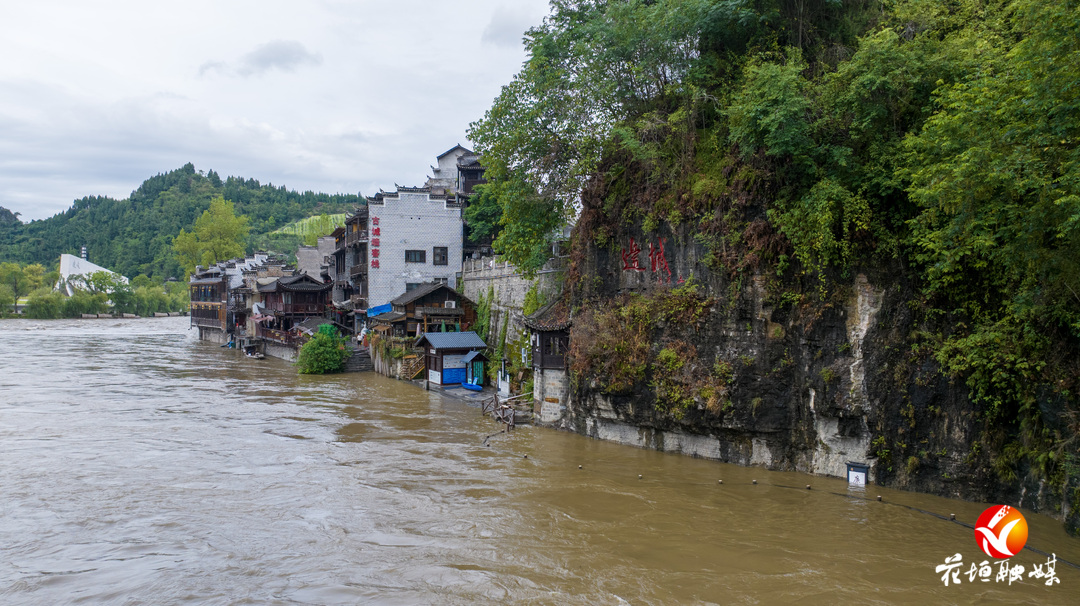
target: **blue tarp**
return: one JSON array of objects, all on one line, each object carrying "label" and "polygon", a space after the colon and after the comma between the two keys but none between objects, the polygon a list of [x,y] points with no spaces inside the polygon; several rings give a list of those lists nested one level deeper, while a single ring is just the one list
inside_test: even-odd
[{"label": "blue tarp", "polygon": [[370,317],[378,316],[378,315],[392,311],[392,305],[389,303],[375,307],[372,307],[367,310],[367,316]]},{"label": "blue tarp", "polygon": [[442,371],[442,384],[465,383],[466,381],[466,368],[450,368]]}]

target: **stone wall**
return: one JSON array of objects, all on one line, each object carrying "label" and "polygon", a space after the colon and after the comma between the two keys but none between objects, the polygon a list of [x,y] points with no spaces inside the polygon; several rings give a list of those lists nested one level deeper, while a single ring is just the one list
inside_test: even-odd
[{"label": "stone wall", "polygon": [[378,351],[373,347],[369,347],[369,354],[376,373],[395,379],[403,380],[402,373],[404,369],[404,360],[400,359],[395,359],[380,355]]},{"label": "stone wall", "polygon": [[496,337],[501,333],[503,322],[510,322],[507,331],[507,342],[516,341],[524,328],[522,311],[526,295],[535,283],[542,302],[547,302],[560,295],[565,275],[566,257],[551,258],[532,280],[524,278],[510,263],[493,257],[465,260],[462,267],[463,293],[466,297],[476,303],[491,290],[494,294],[492,319],[489,336]]},{"label": "stone wall", "polygon": [[534,375],[533,395],[535,419],[538,424],[557,426],[561,424],[565,417],[570,403],[570,388],[569,375],[565,369],[543,369],[537,371]]}]

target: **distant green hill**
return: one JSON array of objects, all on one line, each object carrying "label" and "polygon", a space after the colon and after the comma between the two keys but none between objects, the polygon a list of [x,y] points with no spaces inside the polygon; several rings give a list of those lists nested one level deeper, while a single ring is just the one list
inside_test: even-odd
[{"label": "distant green hill", "polygon": [[319,237],[331,234],[337,226],[342,225],[349,213],[340,213],[338,214],[326,214],[311,216],[289,224],[271,232],[271,235],[284,234],[299,236],[306,245],[315,245]]},{"label": "distant green hill", "polygon": [[163,278],[184,275],[172,254],[171,241],[182,228],[190,229],[196,218],[208,208],[210,199],[217,194],[235,203],[236,211],[248,216],[252,230],[248,248],[269,248],[275,252],[292,253],[303,235],[269,235],[281,227],[311,216],[346,213],[366,203],[362,196],[349,194],[300,193],[250,179],[231,177],[223,180],[212,170],[204,174],[189,163],[179,169],[149,178],[125,200],[90,195],[75,201],[70,208],[47,219],[21,223],[10,212],[0,214],[0,262],[42,263],[50,268],[62,253],[79,254],[81,246],[86,246],[91,261],[130,277],[141,274]]}]

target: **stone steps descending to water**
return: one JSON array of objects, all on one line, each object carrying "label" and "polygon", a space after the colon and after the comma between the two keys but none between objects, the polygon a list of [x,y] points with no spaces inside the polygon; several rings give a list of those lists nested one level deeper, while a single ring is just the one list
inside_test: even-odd
[{"label": "stone steps descending to water", "polygon": [[343,372],[359,372],[374,371],[374,365],[366,348],[361,347],[355,350],[347,361]]}]

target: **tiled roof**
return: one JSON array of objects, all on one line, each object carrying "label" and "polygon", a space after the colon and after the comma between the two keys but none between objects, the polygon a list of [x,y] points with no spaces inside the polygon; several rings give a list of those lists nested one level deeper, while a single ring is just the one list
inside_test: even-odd
[{"label": "tiled roof", "polygon": [[445,284],[437,283],[425,283],[411,291],[408,291],[391,301],[391,305],[407,305],[407,304],[443,288],[456,295],[459,294],[454,290]]},{"label": "tiled roof", "polygon": [[467,364],[473,361],[474,359],[478,359],[484,361],[488,361],[488,358],[484,355],[482,351],[478,350],[474,350],[466,354],[462,357],[461,362]]},{"label": "tiled roof", "polygon": [[463,155],[458,160],[456,165],[460,168],[473,168],[482,169],[483,167],[480,163],[479,156],[473,155]]},{"label": "tiled roof", "polygon": [[378,321],[390,323],[403,319],[405,316],[405,314],[401,312],[394,312],[392,311],[381,314],[375,316],[371,318],[374,321]]},{"label": "tiled roof", "polygon": [[524,318],[525,325],[533,331],[544,332],[567,330],[572,324],[569,302],[561,298],[546,305],[532,314]]},{"label": "tiled roof", "polygon": [[324,317],[311,317],[298,324],[295,325],[294,328],[306,333],[311,334],[315,333],[317,330],[319,325],[323,324],[332,323]]},{"label": "tiled roof", "polygon": [[440,159],[458,149],[462,150],[467,154],[472,154],[473,152],[467,148],[458,144],[457,144],[445,152],[437,156],[437,159]]},{"label": "tiled roof", "polygon": [[296,292],[297,291],[314,292],[328,290],[334,287],[332,284],[322,284],[316,279],[306,274],[302,274],[295,276],[283,277],[278,280],[278,284],[284,290]]},{"label": "tiled roof", "polygon": [[487,347],[485,342],[473,331],[457,332],[442,333],[436,332],[426,333],[417,339],[415,346],[419,346],[426,342],[436,349],[483,349]]}]

